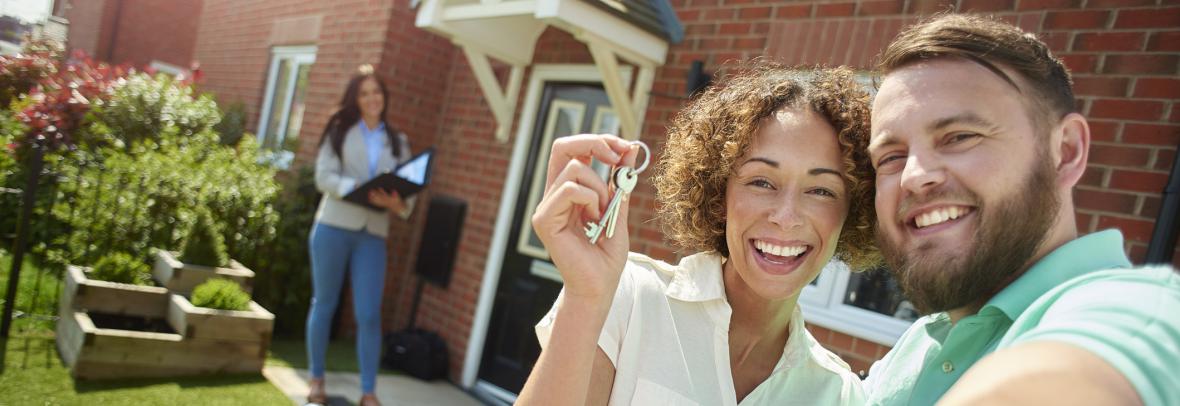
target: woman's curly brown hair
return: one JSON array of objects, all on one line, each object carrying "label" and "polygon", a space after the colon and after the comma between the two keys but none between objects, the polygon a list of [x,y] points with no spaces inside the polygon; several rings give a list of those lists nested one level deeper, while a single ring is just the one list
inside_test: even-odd
[{"label": "woman's curly brown hair", "polygon": [[792,69],[774,62],[758,61],[743,66],[723,83],[708,89],[673,119],[654,181],[660,206],[657,213],[669,238],[679,246],[690,251],[716,251],[728,257],[729,253],[725,237],[726,223],[726,183],[735,172],[735,163],[747,152],[762,121],[784,107],[808,107],[820,115],[836,130],[843,161],[845,182],[848,188],[849,211],[836,248],[836,257],[855,270],[867,269],[878,263],[880,257],[875,244],[874,174],[867,152],[869,137],[869,96],[855,80],[853,72],[847,68],[817,69]]}]

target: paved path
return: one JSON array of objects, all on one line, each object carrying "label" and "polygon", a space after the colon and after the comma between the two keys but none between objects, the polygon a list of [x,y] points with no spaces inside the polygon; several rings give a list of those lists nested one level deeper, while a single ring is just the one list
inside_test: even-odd
[{"label": "paved path", "polygon": [[[441,406],[481,406],[481,403],[449,382],[442,380],[426,382],[404,375],[378,375],[377,386],[377,395],[384,406],[436,405]],[[276,366],[266,366],[263,371],[264,376],[290,398],[295,405],[304,405],[306,401],[308,374],[307,370]],[[353,373],[328,371],[326,375],[326,388],[329,395],[329,405],[353,405],[360,399],[359,374]]]}]

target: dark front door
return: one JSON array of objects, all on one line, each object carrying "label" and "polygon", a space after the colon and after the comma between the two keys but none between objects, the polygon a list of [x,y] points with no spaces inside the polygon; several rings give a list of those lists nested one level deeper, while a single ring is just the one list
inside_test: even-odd
[{"label": "dark front door", "polygon": [[[479,378],[513,393],[519,392],[538,357],[540,350],[533,327],[552,305],[562,286],[560,277],[532,228],[530,219],[543,191],[551,145],[555,139],[573,134],[590,133],[617,133],[618,121],[602,88],[596,85],[551,83],[546,85],[531,139],[531,144],[511,227],[480,367]],[[594,167],[604,176],[607,169],[596,162]]]}]

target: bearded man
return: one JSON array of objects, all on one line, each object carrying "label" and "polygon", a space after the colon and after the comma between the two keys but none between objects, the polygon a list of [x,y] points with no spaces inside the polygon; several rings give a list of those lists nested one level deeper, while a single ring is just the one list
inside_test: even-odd
[{"label": "bearded man", "polygon": [[1170,267],[1134,268],[1124,253],[1122,234],[1112,229],[1078,237],[1072,191],[1086,168],[1091,133],[1085,118],[1077,111],[1069,72],[1043,42],[1009,24],[978,16],[946,14],[906,29],[884,50],[879,67],[884,76],[872,107],[870,154],[876,172],[878,241],[891,269],[915,307],[927,315],[915,323],[884,358],[872,367],[865,386],[873,405],[972,404],[1103,404],[1180,405],[1180,277]]}]

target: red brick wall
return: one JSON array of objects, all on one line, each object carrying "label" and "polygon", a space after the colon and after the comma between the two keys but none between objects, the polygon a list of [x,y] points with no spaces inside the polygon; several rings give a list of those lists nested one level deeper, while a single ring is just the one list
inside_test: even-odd
[{"label": "red brick wall", "polygon": [[69,27],[67,35],[67,46],[70,51],[77,50],[83,51],[90,55],[99,55],[99,51],[103,51],[105,56],[105,49],[109,46],[110,40],[106,33],[109,29],[110,22],[114,14],[114,2],[106,0],[80,1],[75,0],[70,2],[64,13],[65,18],[69,21]]},{"label": "red brick wall", "polygon": [[128,63],[138,67],[144,67],[157,60],[188,69],[193,56],[194,45],[196,41],[198,17],[202,7],[202,0],[96,0],[92,1],[72,1],[65,17],[71,22],[68,38],[71,49],[81,49],[101,60],[119,64]]},{"label": "red brick wall", "polygon": [[[136,66],[148,66],[154,59],[187,69],[192,61],[197,32],[198,16],[202,8],[202,0],[122,0],[121,10],[115,35],[114,44],[109,60],[116,63],[129,62]],[[107,0],[115,3],[120,0]]]},{"label": "red brick wall", "polygon": [[[1131,257],[1141,261],[1159,205],[1159,197],[1180,137],[1180,82],[1175,78],[1180,61],[1180,7],[1152,1],[1084,2],[1080,0],[1038,1],[912,1],[804,2],[750,0],[672,0],[687,33],[684,41],[670,49],[667,64],[658,69],[641,138],[659,155],[667,123],[685,101],[671,95],[682,95],[690,62],[702,59],[711,72],[723,68],[726,62],[769,54],[786,62],[804,64],[847,64],[868,71],[874,57],[901,27],[919,17],[946,8],[994,13],[1042,36],[1075,72],[1079,104],[1093,125],[1094,141],[1089,171],[1077,192],[1079,230],[1085,233],[1116,226],[1126,234]],[[442,158],[433,191],[464,196],[471,204],[452,285],[446,292],[427,287],[419,319],[426,327],[449,332],[469,332],[510,153],[509,145],[493,141],[494,121],[461,55],[455,55],[448,77],[442,117],[446,117],[436,139]],[[675,261],[676,254],[664,240],[653,215],[655,204],[651,182],[641,182],[632,197],[632,250]],[[813,334],[860,372],[885,353],[888,347],[813,325]],[[550,29],[538,41],[536,63],[592,63],[583,47],[566,34]],[[455,375],[462,364],[467,337],[448,336]]]},{"label": "red brick wall", "polygon": [[[271,49],[273,45],[314,45],[318,47],[316,61],[310,69],[307,106],[300,137],[302,141],[296,159],[304,163],[312,157],[325,122],[339,101],[347,81],[358,65],[368,63],[380,67],[384,41],[393,4],[363,0],[336,1],[328,0],[294,0],[255,2],[245,2],[229,0],[206,0],[200,19],[194,59],[200,61],[205,76],[203,89],[216,93],[220,102],[242,101],[247,107],[251,129],[256,129],[259,111],[262,106]],[[275,44],[271,42],[273,28],[276,20],[304,16],[321,17],[320,38],[308,42]]]}]

